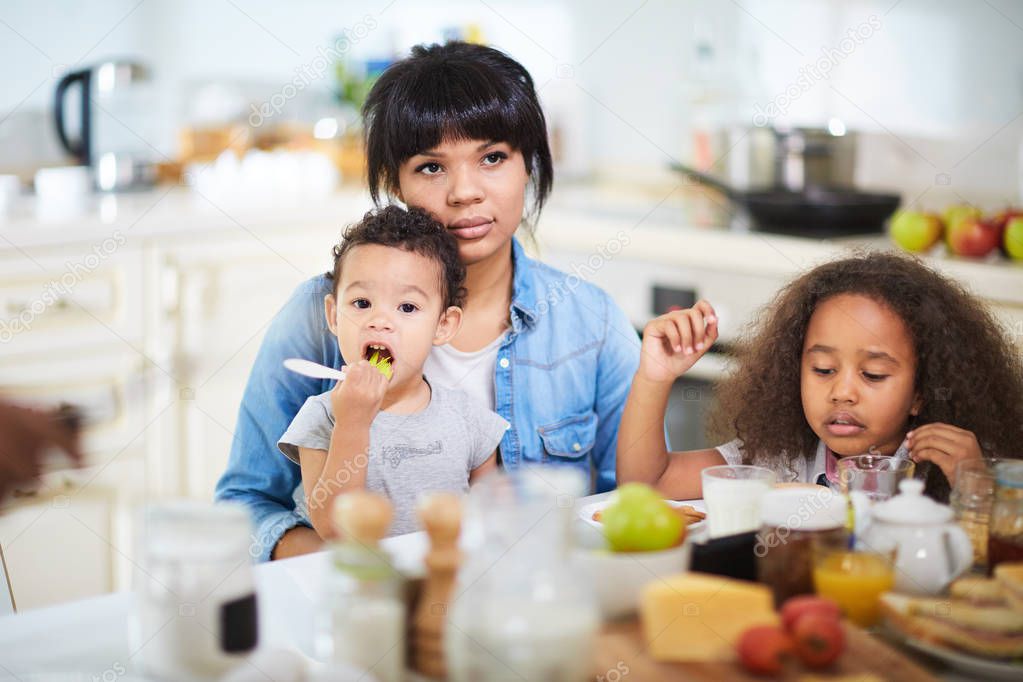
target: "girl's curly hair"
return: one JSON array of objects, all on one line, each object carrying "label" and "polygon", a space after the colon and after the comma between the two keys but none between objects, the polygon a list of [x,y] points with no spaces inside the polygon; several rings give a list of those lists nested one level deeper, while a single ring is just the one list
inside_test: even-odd
[{"label": "girl's curly hair", "polygon": [[[741,439],[746,462],[814,457],[818,440],[805,418],[801,401],[800,378],[803,343],[812,314],[821,302],[842,293],[867,296],[897,313],[909,330],[917,357],[915,388],[923,402],[914,424],[944,422],[973,432],[986,456],[1018,457],[1023,440],[1023,364],[1020,353],[987,308],[960,285],[934,271],[915,258],[888,253],[867,253],[821,265],[792,281],[779,292],[771,304],[759,314],[736,348],[736,368],[716,388],[716,402],[709,417],[709,433],[718,440]],[[922,461],[916,469],[925,480],[928,495],[947,500],[950,485],[938,466]]]}]

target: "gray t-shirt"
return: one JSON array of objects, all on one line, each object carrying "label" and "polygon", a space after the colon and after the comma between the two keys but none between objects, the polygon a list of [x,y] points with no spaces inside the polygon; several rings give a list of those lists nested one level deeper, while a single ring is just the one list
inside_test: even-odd
[{"label": "gray t-shirt", "polygon": [[[414,414],[393,414],[380,411],[371,425],[369,455],[366,461],[358,457],[351,461],[350,466],[366,466],[366,489],[387,495],[394,506],[395,514],[389,534],[394,535],[411,532],[420,529],[415,509],[418,496],[426,492],[441,491],[463,493],[469,489],[469,473],[484,463],[496,448],[509,425],[502,417],[480,405],[461,390],[431,384],[431,400],[427,407]],[[278,443],[280,451],[294,462],[299,463],[299,447],[328,451],[334,422],[329,391],[308,398]],[[338,488],[351,473],[342,469],[338,474]],[[331,493],[337,489],[325,485]]]}]

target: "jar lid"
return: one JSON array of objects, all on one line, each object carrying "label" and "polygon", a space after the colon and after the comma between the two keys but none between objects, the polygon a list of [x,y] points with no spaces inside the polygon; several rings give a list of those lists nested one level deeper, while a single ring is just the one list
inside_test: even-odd
[{"label": "jar lid", "polygon": [[900,494],[886,501],[878,503],[873,509],[873,515],[875,519],[884,522],[902,524],[918,524],[923,525],[944,524],[951,520],[953,513],[951,507],[940,504],[924,495],[924,481],[917,479],[905,479],[900,482],[899,487]]},{"label": "jar lid", "polygon": [[1000,461],[995,464],[995,476],[998,487],[1023,488],[1023,461]]},{"label": "jar lid", "polygon": [[823,486],[813,486],[771,489],[763,497],[761,505],[761,521],[762,525],[806,531],[830,530],[845,527],[848,511],[846,499],[838,492]]}]

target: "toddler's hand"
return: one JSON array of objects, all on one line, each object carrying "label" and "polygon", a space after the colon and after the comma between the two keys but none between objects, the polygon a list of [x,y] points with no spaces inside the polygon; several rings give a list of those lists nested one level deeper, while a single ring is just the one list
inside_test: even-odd
[{"label": "toddler's hand", "polygon": [[911,457],[915,462],[930,461],[939,466],[951,485],[955,485],[955,469],[958,462],[969,459],[976,459],[984,456],[974,433],[957,427],[942,423],[931,423],[914,429],[907,434],[907,439]]},{"label": "toddler's hand", "polygon": [[687,371],[711,346],[718,337],[717,315],[708,301],[701,300],[689,309],[671,312],[656,318],[646,325],[643,335],[639,375],[648,381],[660,383],[673,381]]},{"label": "toddler's hand", "polygon": [[331,390],[331,403],[336,422],[357,422],[370,424],[377,414],[388,389],[389,380],[366,360],[362,360],[357,363],[345,366],[345,380],[340,382]]}]

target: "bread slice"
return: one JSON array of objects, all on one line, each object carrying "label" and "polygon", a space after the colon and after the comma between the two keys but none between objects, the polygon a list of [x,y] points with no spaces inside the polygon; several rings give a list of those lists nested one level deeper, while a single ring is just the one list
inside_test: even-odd
[{"label": "bread slice", "polygon": [[950,596],[955,599],[961,599],[978,606],[1005,606],[1006,602],[1001,584],[997,579],[983,577],[967,576],[954,581],[949,588]]},{"label": "bread slice", "polygon": [[1023,562],[1010,562],[998,564],[994,570],[995,580],[999,583],[1008,605],[1019,612],[1023,612]]},{"label": "bread slice", "polygon": [[[1003,607],[981,608],[956,600],[921,599],[889,593],[881,597],[881,608],[889,624],[894,628],[913,638],[953,648],[986,658],[1015,658],[1023,656],[1023,628],[1011,628],[1017,624],[1012,618],[1021,615]],[[984,614],[990,614],[990,618],[986,620]]]}]

